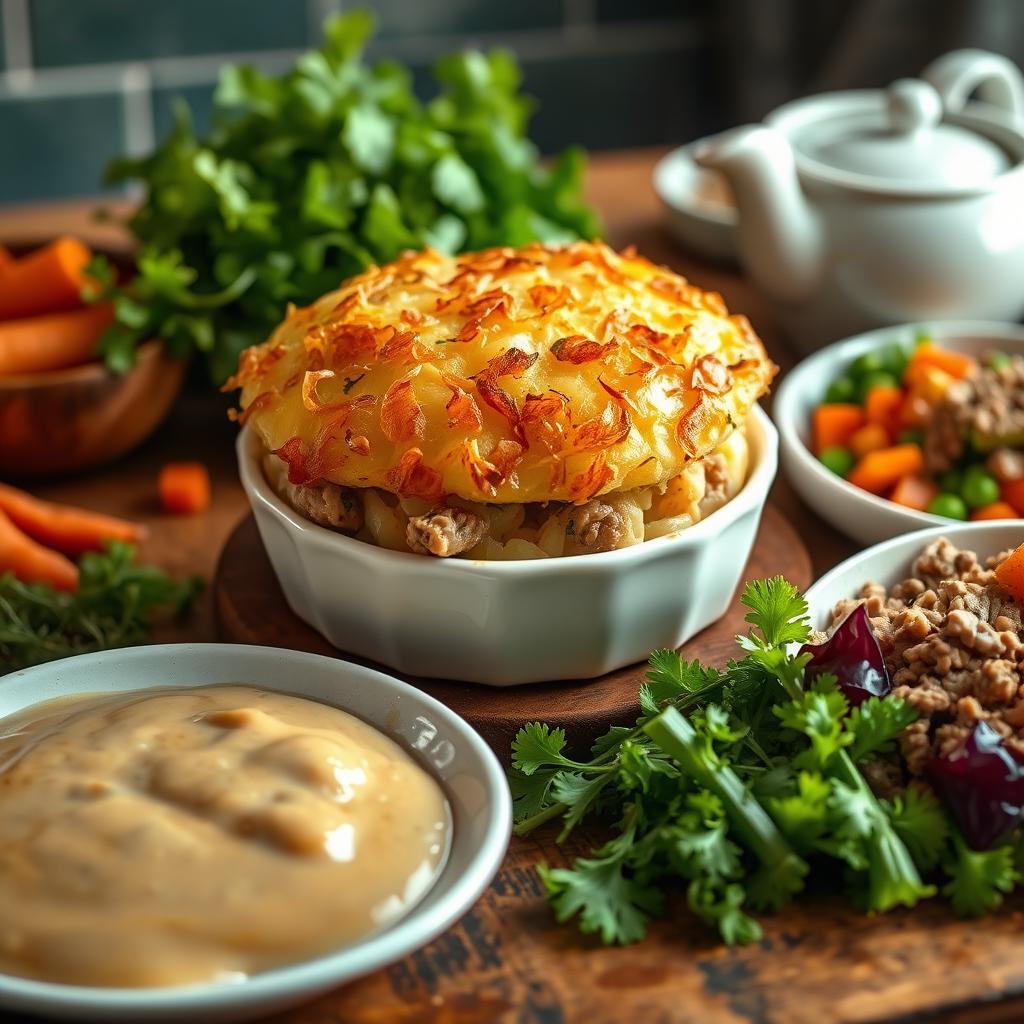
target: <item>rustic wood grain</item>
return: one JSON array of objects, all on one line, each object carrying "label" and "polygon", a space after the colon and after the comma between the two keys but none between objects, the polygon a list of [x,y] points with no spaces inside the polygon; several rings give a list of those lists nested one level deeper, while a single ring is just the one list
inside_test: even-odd
[{"label": "rustic wood grain", "polygon": [[[827,1021],[861,1024],[929,1019],[956,1024],[987,1024],[1024,1019],[1024,900],[979,923],[957,921],[941,903],[875,918],[861,916],[828,894],[829,885],[765,924],[765,940],[747,949],[726,950],[676,904],[640,946],[609,950],[550,919],[534,870],[537,862],[564,863],[583,848],[588,834],[577,835],[567,850],[555,845],[553,829],[514,843],[491,887],[456,927],[414,955],[309,1005],[274,1018],[274,1024],[591,1024],[697,1022],[704,1024],[816,1024]],[[224,416],[226,406],[197,374],[163,429],[140,451],[107,470],[34,488],[44,495],[141,518],[151,527],[144,555],[178,572],[197,572],[211,580],[221,547],[248,510],[234,470],[233,429]],[[679,251],[664,232],[649,177],[655,153],[606,155],[593,160],[588,191],[604,215],[608,236],[617,246],[635,242],[640,251],[721,292],[732,310],[748,314],[783,369],[793,362],[765,306],[737,274],[702,266]],[[156,503],[156,472],[163,460],[199,457],[207,463],[215,479],[213,506],[201,516],[181,519],[161,515]],[[73,228],[109,246],[118,243],[116,230],[91,224],[82,203],[62,207],[0,211],[0,239],[37,237]],[[769,507],[788,519],[810,552],[816,575],[852,552],[855,547],[810,514],[781,479],[773,489]],[[163,631],[157,639],[214,639],[213,595],[210,590],[187,625]],[[11,1015],[4,1024],[29,1024]]]},{"label": "rustic wood grain", "polygon": [[[638,664],[591,680],[558,682],[497,689],[479,685],[398,675],[440,700],[470,722],[503,760],[509,757],[514,734],[526,723],[539,720],[564,728],[571,745],[585,747],[611,723],[628,723],[638,714],[637,693],[647,667]],[[336,657],[340,652],[289,609],[262,544],[254,521],[250,516],[235,529],[223,550],[213,585],[214,609],[222,638],[231,642],[278,646]],[[806,587],[811,581],[810,559],[794,529],[777,509],[769,508],[764,514],[758,536],[742,581],[785,573],[797,586]],[[728,614],[682,647],[685,656],[721,665],[734,653],[733,636],[745,629],[742,608],[735,601]],[[349,654],[339,655],[387,672],[392,670]]]}]

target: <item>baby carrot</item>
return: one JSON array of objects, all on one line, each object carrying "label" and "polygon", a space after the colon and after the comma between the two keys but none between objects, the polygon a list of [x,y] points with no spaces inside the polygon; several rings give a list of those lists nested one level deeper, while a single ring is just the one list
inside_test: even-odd
[{"label": "baby carrot", "polygon": [[78,588],[78,568],[66,557],[38,543],[18,529],[4,513],[0,512],[0,573],[11,571],[20,580],[27,583],[37,582],[46,583],[60,590],[73,591]]},{"label": "baby carrot", "polygon": [[63,237],[9,264],[0,277],[0,319],[9,319],[76,308],[82,305],[81,290],[86,278],[83,271],[93,256],[88,247],[78,240],[68,237]]},{"label": "baby carrot", "polygon": [[83,364],[95,358],[97,342],[105,329],[112,321],[112,308],[108,303],[97,306],[24,318],[0,323],[0,376],[36,373],[67,368]]},{"label": "baby carrot", "polygon": [[173,514],[194,514],[202,511],[209,505],[211,488],[209,475],[205,467],[199,462],[167,463],[160,471],[158,485],[161,503],[165,510]]},{"label": "baby carrot", "polygon": [[4,514],[19,529],[40,543],[71,555],[77,555],[90,550],[100,550],[109,539],[135,543],[145,534],[143,528],[136,524],[110,516],[73,507],[45,501],[9,485],[0,483],[0,514]]}]

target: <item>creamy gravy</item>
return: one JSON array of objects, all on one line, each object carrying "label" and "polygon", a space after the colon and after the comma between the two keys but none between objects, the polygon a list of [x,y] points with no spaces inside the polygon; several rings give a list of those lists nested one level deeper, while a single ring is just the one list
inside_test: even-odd
[{"label": "creamy gravy", "polygon": [[63,983],[110,986],[157,986],[236,978],[338,949],[401,915],[433,882],[446,855],[450,828],[448,806],[439,785],[389,738],[349,714],[314,701],[239,685],[219,685],[206,688],[82,696],[45,702],[0,722],[0,972]]}]

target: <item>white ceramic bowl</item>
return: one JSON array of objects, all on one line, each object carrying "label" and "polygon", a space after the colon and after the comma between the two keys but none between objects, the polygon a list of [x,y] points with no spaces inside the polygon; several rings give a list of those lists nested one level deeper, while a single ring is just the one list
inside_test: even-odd
[{"label": "white ceramic bowl", "polygon": [[0,1008],[67,1019],[142,1022],[187,1020],[204,1024],[259,1018],[305,1001],[403,957],[447,929],[470,908],[496,873],[507,847],[511,823],[510,795],[502,768],[488,747],[469,725],[437,701],[409,685],[378,672],[330,658],[281,649],[238,645],[199,644],[138,647],[86,655],[6,675],[0,687],[0,716],[54,697],[97,691],[136,691],[158,686],[190,686],[240,682],[319,700],[342,708],[372,724],[404,746],[441,782],[453,813],[452,846],[442,872],[422,900],[392,926],[328,955],[252,976],[243,982],[142,989],[95,988],[47,983],[0,975]]},{"label": "white ceramic bowl", "polygon": [[819,579],[806,592],[812,629],[823,629],[830,624],[832,609],[839,600],[854,597],[865,582],[874,581],[889,587],[909,576],[911,563],[928,544],[941,537],[946,537],[959,548],[973,551],[982,559],[1024,542],[1024,524],[1013,521],[993,521],[973,523],[951,523],[947,526],[921,530],[895,537],[861,551],[842,562]]},{"label": "white ceramic bowl", "polygon": [[653,184],[665,210],[669,229],[679,242],[689,250],[723,263],[732,264],[737,261],[737,244],[736,237],[738,218],[735,206],[709,201],[706,195],[709,177],[718,173],[699,167],[694,159],[694,153],[714,137],[694,141],[671,151],[658,162],[653,172]]},{"label": "white ceramic bowl", "polygon": [[919,332],[927,332],[942,346],[977,355],[992,348],[1024,356],[1024,326],[986,321],[945,322],[907,324],[876,330],[836,343],[805,359],[785,375],[775,397],[773,415],[779,431],[783,470],[797,492],[819,515],[845,533],[867,545],[917,529],[945,524],[951,529],[956,522],[938,516],[911,510],[856,487],[822,466],[809,447],[812,410],[821,403],[828,385],[845,371],[856,357],[894,342],[910,346]]},{"label": "white ceramic bowl", "polygon": [[750,552],[777,463],[777,434],[764,412],[757,406],[747,425],[752,460],[748,480],[737,496],[702,522],[677,534],[614,551],[571,557],[504,562],[433,558],[381,548],[321,527],[295,513],[268,485],[260,464],[261,444],[251,430],[242,430],[237,445],[241,477],[266,549],[291,609],[338,647],[413,675],[463,680],[499,686],[560,679],[589,678],[646,659],[654,648],[677,646],[726,612]]}]

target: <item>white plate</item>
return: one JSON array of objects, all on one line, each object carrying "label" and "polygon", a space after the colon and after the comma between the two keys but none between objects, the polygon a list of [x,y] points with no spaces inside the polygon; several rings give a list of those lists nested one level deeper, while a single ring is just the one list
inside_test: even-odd
[{"label": "white plate", "polygon": [[956,521],[906,508],[858,488],[830,471],[815,456],[810,448],[811,414],[824,397],[827,387],[860,355],[895,342],[909,347],[920,331],[929,334],[939,345],[978,356],[990,348],[1024,356],[1024,327],[1014,324],[981,321],[913,323],[879,329],[836,343],[803,360],[784,376],[775,398],[773,416],[779,432],[782,468],[797,492],[821,517],[856,540],[868,545],[909,531],[945,524],[949,530],[957,525]]},{"label": "white plate", "polygon": [[4,676],[0,688],[0,717],[44,700],[77,693],[138,691],[152,687],[244,683],[319,700],[351,712],[395,739],[441,782],[453,812],[452,847],[443,870],[423,899],[395,924],[331,954],[252,976],[243,982],[143,989],[116,989],[63,985],[0,975],[0,1009],[78,1020],[143,1022],[189,1020],[196,1024],[255,1019],[301,1003],[402,958],[446,930],[472,906],[496,873],[507,847],[511,824],[511,802],[504,771],[481,737],[452,711],[420,691],[385,674],[330,658],[276,648],[219,644],[192,644],[139,647],[84,655]]},{"label": "white plate", "polygon": [[1024,524],[1012,520],[974,523],[951,523],[947,526],[916,531],[879,543],[846,559],[815,582],[806,593],[812,629],[825,629],[831,622],[832,609],[839,600],[855,597],[863,584],[869,581],[879,583],[888,588],[909,577],[911,564],[926,546],[940,537],[946,537],[959,548],[974,551],[981,560],[1008,548],[1014,548],[1024,542]]},{"label": "white plate", "polygon": [[720,189],[725,189],[725,196],[729,195],[723,176],[700,167],[693,161],[696,150],[714,138],[709,137],[697,140],[670,152],[658,162],[653,173],[654,187],[666,211],[669,229],[681,244],[692,251],[721,262],[732,264],[738,260],[736,237],[738,218],[735,206],[730,202],[716,201]]}]

